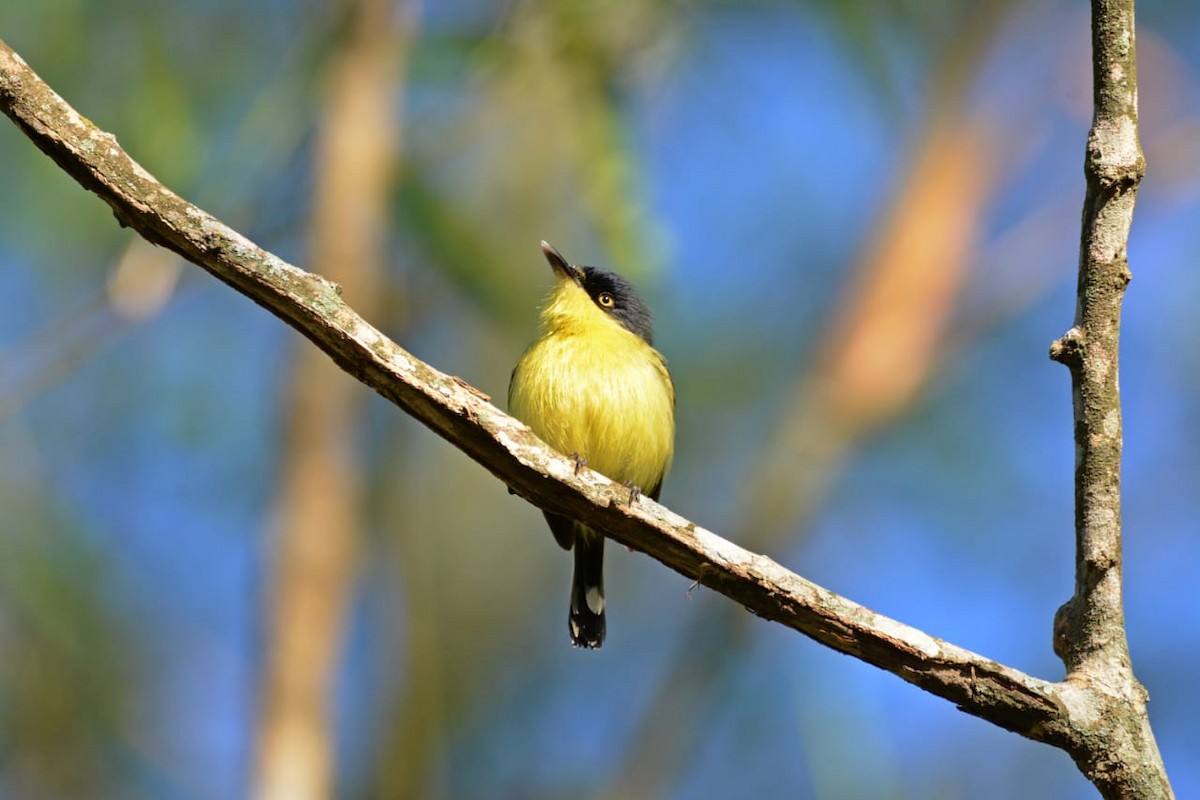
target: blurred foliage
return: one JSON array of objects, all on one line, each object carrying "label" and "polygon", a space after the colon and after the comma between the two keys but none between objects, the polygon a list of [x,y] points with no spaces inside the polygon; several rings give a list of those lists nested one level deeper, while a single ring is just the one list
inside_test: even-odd
[{"label": "blurred foliage", "polygon": [[[140,669],[131,644],[137,640],[113,602],[115,582],[110,565],[111,555],[101,550],[79,522],[65,519],[41,489],[37,459],[26,462],[27,474],[7,473],[0,485],[0,500],[8,522],[0,548],[0,651],[6,655],[0,662],[0,763],[7,793],[28,798],[82,796],[97,792],[108,797],[127,793],[141,771],[156,771],[137,757],[126,726]],[[32,457],[32,444],[17,437],[8,439],[10,456],[15,448]]]},{"label": "blurred foliage", "polygon": [[[805,507],[762,545],[769,556],[880,611],[1052,680],[1062,673],[1048,646],[1052,610],[1070,593],[1071,441],[1067,374],[1044,360],[1047,344],[1071,323],[1083,140],[1089,115],[1087,20],[1084,5],[853,0],[849,2],[457,2],[421,5],[406,78],[394,101],[402,111],[377,324],[418,355],[502,400],[511,366],[534,332],[534,306],[550,280],[536,243],[547,238],[573,259],[619,268],[647,291],[679,392],[679,455],[663,501],[722,534],[741,536],[764,456],[793,430],[826,432],[855,396],[816,412],[802,400],[852,339],[854,311],[888,344],[887,314],[912,287],[932,287],[900,309],[933,331],[920,350],[873,367],[912,384],[832,459],[800,458],[774,478]],[[282,470],[288,365],[299,338],[197,269],[147,264],[101,202],[81,191],[9,124],[0,126],[0,661],[0,797],[242,797],[250,783],[264,659],[274,490]],[[1093,797],[1093,791],[1063,755],[989,727],[890,677],[742,614],[645,558],[614,547],[609,555],[611,638],[599,654],[572,652],[564,634],[569,564],[534,511],[473,463],[376,398],[368,398],[356,445],[366,479],[361,570],[346,625],[333,700],[339,796],[500,797],[622,796],[721,797],[756,793],[816,797]],[[282,256],[305,266],[327,68],[347,23],[345,3],[50,0],[0,5],[0,32],[46,80],[169,185]],[[1139,20],[1144,142],[1150,167],[1135,222],[1125,347],[1128,618],[1136,668],[1153,695],[1152,718],[1179,796],[1194,794],[1200,606],[1193,602],[1199,457],[1190,443],[1200,412],[1193,310],[1198,171],[1200,13],[1179,3],[1144,2]],[[890,257],[899,283],[856,305]],[[945,240],[949,227],[963,235],[944,251],[900,246]]]}]

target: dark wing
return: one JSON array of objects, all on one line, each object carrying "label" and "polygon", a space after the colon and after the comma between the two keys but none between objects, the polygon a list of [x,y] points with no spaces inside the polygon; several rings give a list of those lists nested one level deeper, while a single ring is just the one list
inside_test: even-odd
[{"label": "dark wing", "polygon": [[564,550],[571,550],[576,541],[576,531],[580,524],[567,517],[548,512],[543,513],[556,541]]}]

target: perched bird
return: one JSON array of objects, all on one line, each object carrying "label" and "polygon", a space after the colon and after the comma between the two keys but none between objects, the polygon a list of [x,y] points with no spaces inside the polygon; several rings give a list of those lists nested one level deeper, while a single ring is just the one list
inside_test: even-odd
[{"label": "perched bird", "polygon": [[[541,308],[538,337],[518,361],[511,378],[508,397],[509,413],[525,422],[547,444],[630,488],[631,501],[641,492],[656,500],[672,461],[674,445],[674,388],[663,356],[653,347],[651,311],[627,280],[602,268],[572,265],[544,240],[540,246],[558,281]],[[545,512],[545,517],[559,546],[574,551],[574,572],[568,620],[572,644],[585,648],[600,648],[606,633],[603,575],[604,536],[564,516]]]}]

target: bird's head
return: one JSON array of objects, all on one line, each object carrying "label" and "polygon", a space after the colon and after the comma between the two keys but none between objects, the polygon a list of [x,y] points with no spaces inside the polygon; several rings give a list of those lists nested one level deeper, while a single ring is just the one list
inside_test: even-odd
[{"label": "bird's head", "polygon": [[541,248],[558,281],[543,310],[543,322],[550,329],[565,329],[589,325],[616,324],[639,337],[648,344],[653,345],[653,327],[650,309],[631,284],[616,273],[596,267],[571,265],[556,249],[543,240]]}]

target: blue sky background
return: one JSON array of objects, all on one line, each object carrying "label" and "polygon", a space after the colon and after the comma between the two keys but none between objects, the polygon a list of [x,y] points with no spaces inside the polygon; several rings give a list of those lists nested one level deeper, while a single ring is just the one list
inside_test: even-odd
[{"label": "blue sky background", "polygon": [[[1072,448],[1068,373],[1045,353],[1072,321],[1083,151],[1090,101],[1086,4],[750,3],[614,4],[612,31],[574,3],[501,4],[423,3],[407,81],[395,104],[404,111],[404,167],[396,181],[383,328],[414,354],[502,399],[510,368],[533,333],[535,303],[550,279],[536,246],[545,237],[577,261],[617,266],[646,290],[678,389],[678,455],[662,501],[710,529],[738,540],[745,482],[788,411],[791,386],[818,362],[819,344],[906,180],[944,81],[963,83],[947,107],[986,129],[994,171],[934,370],[911,405],[854,444],[812,511],[765,550],[800,574],[890,616],[1048,680],[1063,675],[1049,644],[1053,613],[1073,587]],[[131,323],[110,308],[104,289],[132,236],[9,124],[0,127],[0,653],[0,796],[73,797],[81,784],[130,798],[242,797],[253,769],[284,405],[289,360],[305,342],[262,310],[189,264],[157,314]],[[642,746],[637,733],[666,689],[708,676],[668,733],[684,743],[655,776],[655,797],[700,798],[786,794],[806,798],[1094,798],[1067,755],[992,727],[882,672],[743,613],[682,659],[683,634],[725,603],[641,555],[609,547],[609,640],[599,653],[572,651],[563,631],[570,560],[553,546],[538,515],[484,471],[378,398],[369,399],[357,448],[367,471],[362,560],[335,688],[339,797],[384,797],[380,774],[417,758],[393,746],[407,692],[436,694],[440,714],[418,755],[423,797],[613,797]],[[317,3],[53,0],[0,7],[0,34],[60,93],[167,184],[284,258],[304,266],[319,78],[337,19]],[[1199,507],[1200,339],[1196,334],[1200,195],[1200,12],[1184,4],[1145,2],[1139,8],[1142,135],[1148,158],[1129,249],[1133,278],[1123,316],[1125,607],[1136,673],[1152,695],[1151,718],[1178,797],[1200,794],[1200,700],[1192,685],[1200,664]],[[559,41],[576,20],[620,56],[601,69],[603,109],[615,121],[607,155],[622,177],[616,199],[594,200],[595,152],[571,155],[573,129],[555,105],[553,65],[524,72],[532,30]],[[428,620],[439,643],[437,685],[413,687],[414,619]],[[946,68],[947,53],[965,41],[968,57]],[[416,595],[413,574],[436,586]]]}]

